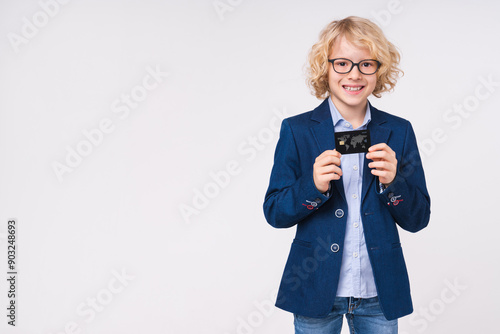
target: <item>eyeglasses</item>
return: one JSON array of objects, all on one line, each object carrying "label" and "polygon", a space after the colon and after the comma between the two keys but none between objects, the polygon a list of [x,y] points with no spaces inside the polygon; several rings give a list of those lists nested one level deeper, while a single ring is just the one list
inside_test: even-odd
[{"label": "eyeglasses", "polygon": [[338,58],[334,59],[328,59],[328,62],[331,62],[333,67],[334,71],[340,74],[347,74],[352,70],[354,66],[358,67],[359,72],[366,75],[371,75],[377,72],[381,64],[378,60],[369,59],[363,60],[357,63],[352,63],[354,62],[350,60],[345,58]]}]

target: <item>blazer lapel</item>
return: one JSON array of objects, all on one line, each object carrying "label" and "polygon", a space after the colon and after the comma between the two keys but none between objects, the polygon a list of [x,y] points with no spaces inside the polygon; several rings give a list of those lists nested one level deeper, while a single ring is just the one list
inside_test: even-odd
[{"label": "blazer lapel", "polygon": [[[368,124],[368,128],[370,132],[370,137],[372,146],[379,143],[387,143],[390,136],[391,130],[383,125],[386,121],[384,116],[382,112],[375,108],[370,104],[371,120]],[[372,186],[372,184],[376,178],[371,172],[371,170],[368,166],[368,163],[372,161],[371,159],[367,159],[365,153],[364,158],[363,183],[362,184],[362,194],[361,201],[363,201],[366,196],[368,191]]]},{"label": "blazer lapel", "polygon": [[[333,150],[335,147],[334,133],[334,129],[333,122],[327,97],[316,109],[314,109],[311,115],[311,120],[318,122],[310,128],[312,134],[315,139],[321,154],[326,150]],[[343,183],[342,179],[332,181],[337,190],[345,201],[345,197]]]}]

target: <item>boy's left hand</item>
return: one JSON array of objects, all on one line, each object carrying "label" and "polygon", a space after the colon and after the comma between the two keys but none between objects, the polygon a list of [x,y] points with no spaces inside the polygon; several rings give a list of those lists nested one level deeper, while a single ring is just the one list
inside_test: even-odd
[{"label": "boy's left hand", "polygon": [[387,185],[391,183],[395,178],[397,170],[397,161],[395,152],[385,143],[381,143],[374,145],[369,148],[369,153],[367,153],[366,158],[374,161],[367,164],[371,168],[376,168],[371,170],[372,174],[379,177],[379,180],[382,184]]}]

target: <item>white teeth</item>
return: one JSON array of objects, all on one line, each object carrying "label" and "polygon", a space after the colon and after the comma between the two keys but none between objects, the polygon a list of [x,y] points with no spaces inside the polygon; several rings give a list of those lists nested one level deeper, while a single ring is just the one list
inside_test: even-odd
[{"label": "white teeth", "polygon": [[358,91],[363,88],[361,86],[355,87],[344,86],[345,89],[349,91]]}]

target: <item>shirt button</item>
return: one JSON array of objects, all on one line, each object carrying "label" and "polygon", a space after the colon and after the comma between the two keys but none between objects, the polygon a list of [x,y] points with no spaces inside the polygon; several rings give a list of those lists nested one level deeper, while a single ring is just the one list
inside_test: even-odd
[{"label": "shirt button", "polygon": [[341,209],[337,209],[335,212],[335,216],[338,218],[342,218],[344,214],[344,211]]},{"label": "shirt button", "polygon": [[356,259],[358,257],[358,253],[356,252],[355,251],[353,255]]},{"label": "shirt button", "polygon": [[351,196],[355,199],[357,199],[357,195],[355,194],[354,194]]},{"label": "shirt button", "polygon": [[334,252],[338,252],[339,250],[339,245],[335,243],[331,245],[331,251]]},{"label": "shirt button", "polygon": [[353,168],[353,170],[357,171],[358,170],[358,166],[356,165],[354,165]]},{"label": "shirt button", "polygon": [[354,223],[353,226],[356,228],[359,226],[358,223]]}]

